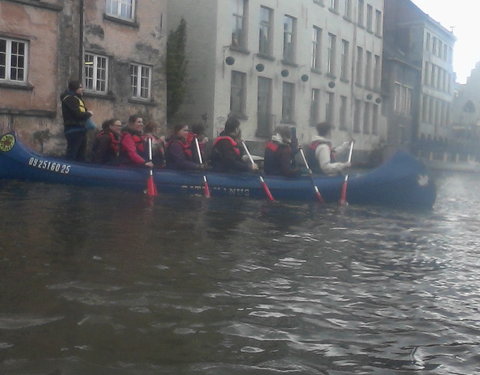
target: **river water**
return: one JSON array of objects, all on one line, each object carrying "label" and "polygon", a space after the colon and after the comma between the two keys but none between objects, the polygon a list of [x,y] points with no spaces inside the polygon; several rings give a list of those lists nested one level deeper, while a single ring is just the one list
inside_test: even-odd
[{"label": "river water", "polygon": [[437,177],[438,199],[433,211],[414,212],[377,207],[348,206],[343,208],[301,203],[274,203],[237,198],[210,199],[161,195],[152,203],[132,192],[4,181],[0,183],[0,374],[10,375],[136,375],[171,374],[213,375],[274,374],[474,374],[480,372],[480,275],[478,175],[446,174]]}]

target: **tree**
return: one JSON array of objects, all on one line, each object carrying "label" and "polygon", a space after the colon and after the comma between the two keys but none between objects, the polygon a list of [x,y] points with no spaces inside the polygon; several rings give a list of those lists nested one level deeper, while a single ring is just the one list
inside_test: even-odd
[{"label": "tree", "polygon": [[186,90],[186,73],[187,61],[185,53],[186,45],[186,21],[182,18],[177,28],[169,33],[167,44],[167,121],[170,121],[177,111],[183,102]]}]

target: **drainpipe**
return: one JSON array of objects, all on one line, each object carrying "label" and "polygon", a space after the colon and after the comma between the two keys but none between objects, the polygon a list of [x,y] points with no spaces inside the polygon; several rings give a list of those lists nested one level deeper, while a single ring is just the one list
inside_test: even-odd
[{"label": "drainpipe", "polygon": [[351,100],[350,104],[351,122],[350,135],[352,138],[354,131],[355,125],[354,120],[355,122],[355,101],[356,103],[355,96],[355,83],[357,79],[356,75],[359,73],[356,70],[357,64],[356,59],[358,58],[357,53],[357,35],[358,9],[358,1],[352,6],[352,14],[354,19],[352,20],[353,28],[353,36],[352,57],[351,64],[352,62],[351,71],[351,75],[350,90]]},{"label": "drainpipe", "polygon": [[79,73],[78,75],[80,82],[83,82],[83,77],[84,71],[83,67],[84,63],[84,10],[85,12],[84,5],[84,0],[80,0],[79,7]]}]

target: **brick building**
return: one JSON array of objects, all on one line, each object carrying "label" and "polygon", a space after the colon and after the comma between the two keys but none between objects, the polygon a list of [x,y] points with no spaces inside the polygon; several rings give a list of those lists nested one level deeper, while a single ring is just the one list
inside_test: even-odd
[{"label": "brick building", "polygon": [[142,113],[145,118],[164,124],[166,113],[166,89],[165,66],[167,31],[166,33],[166,0],[1,0],[0,8],[0,131],[16,130],[23,141],[38,150],[55,154],[62,154],[65,145],[59,97],[70,79],[83,79],[87,106],[94,112],[94,119],[98,126],[107,118],[116,117],[124,121],[132,113]]}]

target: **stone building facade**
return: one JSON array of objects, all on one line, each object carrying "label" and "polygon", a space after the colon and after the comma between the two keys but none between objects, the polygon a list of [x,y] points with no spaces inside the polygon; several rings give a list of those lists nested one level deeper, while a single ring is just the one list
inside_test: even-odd
[{"label": "stone building facade", "polygon": [[229,114],[233,113],[241,119],[243,138],[256,143],[260,152],[276,125],[288,125],[295,129],[301,143],[307,143],[315,133],[315,124],[327,120],[334,125],[333,139],[338,142],[354,137],[356,141],[356,156],[366,155],[378,145],[386,135],[385,122],[381,114],[381,60],[383,44],[383,0],[237,0],[233,1],[215,0],[176,0],[168,3],[169,28],[174,29],[183,17],[187,22],[188,84],[187,98],[177,117],[179,121],[197,122],[202,119],[207,122],[209,135],[213,137],[220,133]]},{"label": "stone building facade", "polygon": [[141,113],[148,120],[154,120],[161,125],[165,124],[166,110],[166,83],[165,66],[167,31],[166,26],[166,0],[1,0],[0,8],[0,131],[15,130],[25,143],[40,151],[55,154],[62,154],[65,145],[59,97],[70,79],[82,79],[85,89],[85,97],[88,108],[94,112],[94,119],[98,126],[107,118],[115,117],[125,121],[130,114]]},{"label": "stone building facade", "polygon": [[465,84],[457,84],[452,107],[452,122],[451,133],[448,140],[447,152],[451,161],[469,161],[480,162],[480,151],[479,147],[480,141],[480,62],[476,66],[472,71]]},{"label": "stone building facade", "polygon": [[383,108],[385,116],[388,120],[388,145],[391,149],[405,148],[428,158],[433,157],[449,137],[454,93],[455,76],[452,63],[455,38],[453,34],[426,14],[411,1],[385,0],[385,36],[383,84],[386,102]]}]

